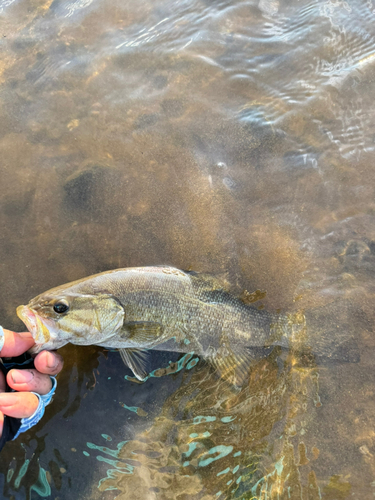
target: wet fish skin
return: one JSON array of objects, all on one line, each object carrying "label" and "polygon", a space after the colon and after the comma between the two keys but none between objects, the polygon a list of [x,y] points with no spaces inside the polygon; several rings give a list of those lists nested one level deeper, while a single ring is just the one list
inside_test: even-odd
[{"label": "wet fish skin", "polygon": [[[248,353],[245,347],[262,347],[270,336],[280,317],[245,304],[230,294],[213,278],[180,270],[172,267],[154,267],[126,268],[106,272],[79,280],[50,290],[32,299],[27,306],[19,306],[17,312],[32,334],[36,344],[32,351],[37,352],[43,349],[56,349],[69,342],[80,345],[97,345],[109,348],[119,348],[125,360],[139,379],[144,378],[144,364],[139,356],[140,350],[151,349],[191,352],[212,360],[221,371],[240,366],[248,361]],[[57,303],[68,307],[67,312],[60,313],[53,310]]]}]

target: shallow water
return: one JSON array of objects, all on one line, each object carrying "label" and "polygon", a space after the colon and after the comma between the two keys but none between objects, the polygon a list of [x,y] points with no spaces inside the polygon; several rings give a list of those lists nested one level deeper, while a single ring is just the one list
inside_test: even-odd
[{"label": "shallow water", "polygon": [[[21,330],[14,308],[52,286],[111,268],[160,264],[224,275],[235,293],[267,292],[256,304],[270,311],[321,311],[319,318],[305,334],[316,337],[322,327],[329,335],[332,349],[350,336],[361,359],[301,357],[295,351],[276,351],[252,365],[249,384],[236,393],[202,361],[168,376],[151,378],[142,386],[123,378],[128,372],[118,354],[93,347],[63,347],[66,365],[54,400],[41,423],[3,450],[0,464],[2,497],[8,499],[60,498],[105,499],[277,499],[370,499],[375,495],[374,362],[375,181],[373,167],[375,140],[375,4],[371,1],[197,1],[3,0],[0,4],[0,175],[1,318],[4,326]],[[152,358],[152,369],[167,366],[171,355],[156,353]]]}]

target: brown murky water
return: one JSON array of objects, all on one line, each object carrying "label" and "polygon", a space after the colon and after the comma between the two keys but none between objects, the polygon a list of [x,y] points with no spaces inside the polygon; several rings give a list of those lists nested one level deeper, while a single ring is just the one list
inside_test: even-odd
[{"label": "brown murky water", "polygon": [[[216,378],[207,363],[184,359],[188,364],[175,374],[150,378],[143,386],[124,379],[127,372],[117,353],[93,348],[64,347],[66,366],[59,378],[58,392],[42,423],[3,450],[0,463],[2,498],[163,499],[319,499],[330,500],[375,498],[375,363],[374,318],[375,224],[374,175],[375,121],[375,5],[372,0],[228,1],[4,0],[0,1],[0,178],[1,322],[7,328],[21,329],[14,308],[47,288],[111,268],[161,264],[225,275],[236,293],[259,291],[257,305],[293,313],[320,308],[321,328],[329,338],[328,351],[350,336],[361,359],[300,357],[297,352],[276,351],[251,366],[250,383],[239,392]],[[153,368],[168,366],[170,354],[155,353]],[[318,321],[302,334],[317,335]]]}]

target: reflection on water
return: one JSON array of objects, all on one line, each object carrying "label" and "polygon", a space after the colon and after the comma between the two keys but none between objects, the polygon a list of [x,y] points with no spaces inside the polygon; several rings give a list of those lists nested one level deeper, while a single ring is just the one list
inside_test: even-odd
[{"label": "reflection on water", "polygon": [[[59,377],[59,391],[41,423],[3,451],[0,467],[3,498],[69,498],[72,490],[81,498],[135,498],[243,498],[305,498],[316,499],[373,498],[375,479],[373,328],[375,242],[373,161],[375,130],[374,114],[375,6],[371,0],[285,2],[274,0],[120,2],[116,0],[6,0],[0,3],[0,146],[1,150],[0,235],[2,286],[0,307],[2,324],[19,329],[14,308],[47,288],[107,269],[164,263],[187,269],[225,275],[234,292],[273,312],[306,313],[307,341],[323,339],[334,355],[303,357],[299,351],[274,350],[269,357],[257,359],[251,368],[250,383],[239,392],[217,378],[205,362],[163,377],[154,376],[141,386],[123,378],[127,373],[117,353],[92,348],[64,347],[66,367]],[[169,366],[170,354],[153,354],[153,370]],[[349,339],[355,347],[355,356],[349,345],[336,349]]]}]

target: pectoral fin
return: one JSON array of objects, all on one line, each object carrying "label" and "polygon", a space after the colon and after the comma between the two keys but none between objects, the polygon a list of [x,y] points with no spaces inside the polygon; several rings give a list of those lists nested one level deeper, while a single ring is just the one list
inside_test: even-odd
[{"label": "pectoral fin", "polygon": [[127,338],[136,341],[140,343],[146,344],[153,341],[157,338],[161,336],[163,332],[163,327],[160,323],[150,322],[145,322],[141,321],[139,322],[132,322],[124,323],[121,334],[122,338]]},{"label": "pectoral fin", "polygon": [[235,352],[230,348],[226,346],[221,346],[209,359],[221,377],[236,386],[241,388],[249,374],[249,370],[251,362],[253,359],[251,352],[245,348],[239,352]]},{"label": "pectoral fin", "polygon": [[128,367],[132,370],[137,379],[143,381],[148,374],[146,368],[146,361],[148,352],[144,350],[127,348],[123,348],[119,350],[121,357],[127,367]]}]

